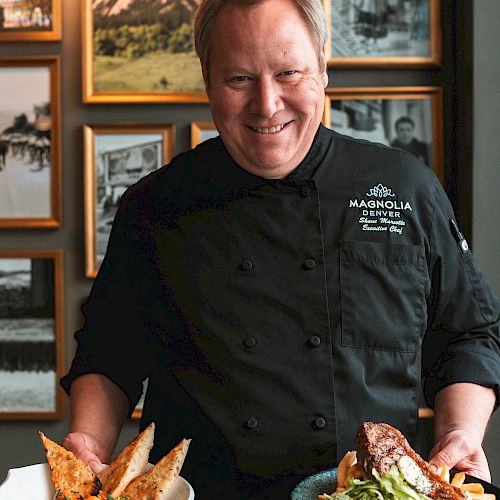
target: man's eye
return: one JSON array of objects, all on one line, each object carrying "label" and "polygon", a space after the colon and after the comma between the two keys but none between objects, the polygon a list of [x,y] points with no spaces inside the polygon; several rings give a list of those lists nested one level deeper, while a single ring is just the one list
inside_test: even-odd
[{"label": "man's eye", "polygon": [[243,82],[249,80],[249,77],[247,76],[239,75],[241,76],[236,76],[231,78],[230,80],[236,82]]},{"label": "man's eye", "polygon": [[282,76],[291,76],[295,74],[297,72],[294,70],[286,70],[288,71],[284,71],[279,74]]}]

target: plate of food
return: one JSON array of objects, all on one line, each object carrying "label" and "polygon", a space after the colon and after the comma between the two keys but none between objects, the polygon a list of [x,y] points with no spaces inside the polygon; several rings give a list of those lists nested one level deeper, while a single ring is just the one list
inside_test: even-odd
[{"label": "plate of food", "polygon": [[113,461],[98,476],[72,453],[40,433],[48,463],[29,466],[10,470],[5,481],[0,487],[0,500],[11,500],[15,498],[26,500],[52,500],[61,498],[67,500],[121,500],[137,498],[148,498],[156,500],[194,500],[194,492],[191,486],[180,474],[191,440],[183,439],[161,459],[155,464],[148,463],[149,453],[153,445],[154,435],[154,422],[121,451]]},{"label": "plate of food", "polygon": [[438,474],[434,473],[429,466],[411,447],[401,432],[388,424],[381,423],[363,422],[360,426],[355,439],[357,450],[347,452],[336,468],[329,469],[308,477],[298,483],[291,493],[290,500],[340,500],[377,498],[391,500],[423,500],[430,499],[469,500],[500,500],[500,490],[491,484],[460,472],[449,471],[445,468]]},{"label": "plate of food", "polygon": [[[48,463],[41,463],[19,468],[10,469],[4,482],[0,487],[0,500],[12,500],[16,498],[26,500],[53,500],[55,496],[55,489],[51,477],[50,469]],[[194,492],[190,484],[183,477],[179,476],[174,482],[167,498],[170,500],[194,500]]]}]

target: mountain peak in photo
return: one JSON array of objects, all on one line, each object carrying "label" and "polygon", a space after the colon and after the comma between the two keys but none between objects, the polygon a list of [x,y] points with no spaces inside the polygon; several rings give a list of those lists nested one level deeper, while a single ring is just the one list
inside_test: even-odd
[{"label": "mountain peak in photo", "polygon": [[200,3],[200,0],[153,0],[146,2],[142,0],[94,0],[92,7],[94,14],[103,17],[109,17],[117,15],[123,12],[132,11],[139,13],[147,11],[150,13],[155,10],[160,14],[166,14],[171,11],[174,11],[179,9],[194,12]]}]

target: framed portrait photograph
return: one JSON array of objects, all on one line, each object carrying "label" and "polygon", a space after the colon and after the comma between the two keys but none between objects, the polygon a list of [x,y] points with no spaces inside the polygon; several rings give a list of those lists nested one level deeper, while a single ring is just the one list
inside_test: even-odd
[{"label": "framed portrait photograph", "polygon": [[443,129],[442,106],[442,89],[438,87],[379,87],[375,88],[326,88],[326,104],[324,116],[326,126],[342,134],[379,143],[411,152],[433,170],[443,184],[444,179],[443,166]]},{"label": "framed portrait photograph", "polygon": [[141,178],[169,162],[173,155],[175,129],[173,124],[122,124],[118,125],[84,125],[84,207],[85,229],[86,277],[94,278],[105,255],[113,220],[117,210],[119,199],[125,190]]},{"label": "framed portrait photograph", "polygon": [[440,0],[323,0],[329,26],[329,39],[327,45],[327,57],[329,66],[360,67],[415,67],[436,66],[441,63],[441,45]]},{"label": "framed portrait photograph", "polygon": [[193,15],[198,5],[197,1],[176,2],[166,5],[165,0],[134,0],[115,2],[104,0],[83,0],[83,101],[88,103],[131,102],[207,102],[200,64],[194,50],[193,27]]},{"label": "framed portrait photograph", "polygon": [[198,122],[191,122],[191,148],[195,147],[202,142],[208,139],[213,138],[219,135],[214,123],[210,121],[202,121]]},{"label": "framed portrait photograph", "polygon": [[57,41],[61,40],[62,32],[62,25],[61,12],[62,0],[0,0],[0,41],[18,42],[29,41]]},{"label": "framed portrait photograph", "polygon": [[59,227],[61,223],[61,176],[59,58],[55,56],[42,57],[0,58],[0,227],[20,228],[31,227]]},{"label": "framed portrait photograph", "polygon": [[21,251],[1,251],[0,256],[0,419],[6,420],[23,419],[63,419],[63,394],[59,382],[64,370],[63,279],[63,255],[61,250]]}]

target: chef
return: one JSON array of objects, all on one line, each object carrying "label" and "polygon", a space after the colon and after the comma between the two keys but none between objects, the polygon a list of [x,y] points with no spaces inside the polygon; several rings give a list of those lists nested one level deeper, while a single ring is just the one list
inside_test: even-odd
[{"label": "chef", "polygon": [[320,1],[263,0],[259,1],[204,0],[195,15],[195,37],[214,120],[220,136],[176,157],[169,165],[149,175],[122,195],[105,258],[84,309],[85,325],[76,335],[78,347],[71,369],[62,382],[72,399],[71,431],[62,443],[97,470],[110,459],[123,422],[140,398],[143,379],[149,379],[141,426],[156,421],[156,437],[150,460],[155,461],[184,437],[193,439],[182,474],[194,487],[198,499],[284,498],[300,478],[335,465],[346,450],[352,448],[356,428],[362,420],[384,421],[399,428],[410,440],[414,439],[422,380],[428,404],[436,410],[434,465],[449,464],[486,479],[490,476],[481,443],[488,419],[499,396],[499,304],[479,272],[444,192],[431,170],[409,153],[339,135],[321,125],[327,76],[324,52],[326,28]]}]

